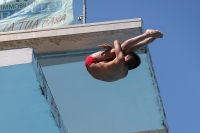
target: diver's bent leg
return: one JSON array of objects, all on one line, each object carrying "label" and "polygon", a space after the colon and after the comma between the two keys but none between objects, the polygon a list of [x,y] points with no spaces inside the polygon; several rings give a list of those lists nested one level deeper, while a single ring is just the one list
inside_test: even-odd
[{"label": "diver's bent leg", "polygon": [[[94,53],[91,55],[93,57],[99,61],[108,61],[113,59],[117,56],[115,54],[115,50],[113,47],[113,49],[101,51]],[[146,38],[147,38],[147,35],[145,34],[141,34],[143,35],[140,35],[136,37],[129,39],[126,41],[121,45],[123,53],[125,54],[123,55],[127,55],[126,52],[128,50],[134,45],[135,45]]]},{"label": "diver's bent leg", "polygon": [[143,33],[145,34],[142,34],[138,36],[131,38],[122,43],[122,45],[121,46],[123,51],[126,51],[141,41],[142,41],[148,37],[147,34]]},{"label": "diver's bent leg", "polygon": [[148,38],[147,38],[144,40],[136,44],[131,48],[124,52],[124,55],[127,55],[131,53],[131,52],[135,52],[142,47],[154,41],[156,38],[150,37]]},{"label": "diver's bent leg", "polygon": [[[157,38],[162,38],[162,36],[163,36],[161,32],[157,30],[146,30],[146,32],[140,35],[133,38],[129,39],[122,44],[121,47],[124,54],[125,55],[129,54],[130,52],[135,51],[141,47],[148,44],[152,42]],[[99,61],[108,61],[113,59],[117,56],[115,54],[115,50],[114,48],[112,49],[106,50],[97,52],[91,55],[91,56],[95,58]]]},{"label": "diver's bent leg", "polygon": [[[132,38],[126,41],[121,45],[122,49],[122,53],[123,51],[124,55],[127,55],[132,52],[135,51],[141,47],[150,43],[149,39],[151,38],[147,38],[143,39],[143,36],[138,36],[140,37]],[[107,61],[112,60],[116,57],[115,53],[115,49],[114,48],[112,49],[106,50],[97,52],[90,55],[99,61]],[[133,45],[135,46],[132,46]],[[133,47],[130,47],[131,46]]]},{"label": "diver's bent leg", "polygon": [[134,52],[138,50],[139,48],[152,42],[157,38],[162,38],[163,36],[162,32],[161,32],[158,30],[146,30],[146,32],[140,35],[133,38],[131,38],[127,40],[123,43],[122,44],[121,46],[124,53],[124,55],[126,55],[133,51]]}]

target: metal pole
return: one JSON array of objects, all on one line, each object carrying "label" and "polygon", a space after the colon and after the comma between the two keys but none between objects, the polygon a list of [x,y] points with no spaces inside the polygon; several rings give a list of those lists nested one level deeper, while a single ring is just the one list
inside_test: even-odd
[{"label": "metal pole", "polygon": [[86,0],[83,0],[83,24],[86,24]]}]

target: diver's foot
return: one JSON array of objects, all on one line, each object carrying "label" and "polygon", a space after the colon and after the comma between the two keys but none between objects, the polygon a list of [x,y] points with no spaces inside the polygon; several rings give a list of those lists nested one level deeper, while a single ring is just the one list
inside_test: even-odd
[{"label": "diver's foot", "polygon": [[145,35],[146,33],[149,37],[158,38],[162,38],[163,36],[162,32],[158,31],[160,30],[155,30],[150,29],[146,30]]}]

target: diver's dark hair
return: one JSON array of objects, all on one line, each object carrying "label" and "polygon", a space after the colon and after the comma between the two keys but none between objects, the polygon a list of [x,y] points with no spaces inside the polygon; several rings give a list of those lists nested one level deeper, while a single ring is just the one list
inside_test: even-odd
[{"label": "diver's dark hair", "polygon": [[128,70],[131,70],[136,68],[141,64],[141,60],[139,56],[133,52],[131,52],[131,53],[127,55],[128,60],[129,58],[128,62],[126,62],[127,67],[128,65]]}]

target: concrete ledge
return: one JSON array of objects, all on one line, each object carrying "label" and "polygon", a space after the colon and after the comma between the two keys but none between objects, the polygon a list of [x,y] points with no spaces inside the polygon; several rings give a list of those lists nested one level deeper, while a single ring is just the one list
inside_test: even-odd
[{"label": "concrete ledge", "polygon": [[[77,51],[98,50],[97,45],[103,43],[108,43],[112,45],[114,40],[119,40],[121,43],[126,40],[133,37],[142,34],[142,19],[130,19],[128,20],[113,21],[96,23],[76,25],[63,27],[47,29],[41,29],[21,31],[17,31],[0,33],[0,49],[6,49],[26,47],[33,47],[36,54],[38,55],[42,55],[57,54]],[[137,53],[142,53],[146,52],[145,47]]]},{"label": "concrete ledge", "polygon": [[[8,32],[1,32],[0,35],[0,42],[6,41],[17,40],[27,39],[38,38],[46,37],[57,36],[66,35],[87,33],[92,32],[96,32],[113,30],[128,29],[133,28],[137,28],[142,26],[141,19],[139,18],[137,19],[122,20],[114,21],[102,22],[85,24],[73,25],[66,26],[62,27],[50,28],[37,29],[29,30],[24,30]],[[46,34],[47,33],[49,34]]]},{"label": "concrete ledge", "polygon": [[[30,48],[24,48],[22,49],[16,49],[8,50],[0,51],[0,67],[14,65],[22,64],[31,63],[32,61],[32,49]],[[24,56],[25,55],[27,56]]]}]

